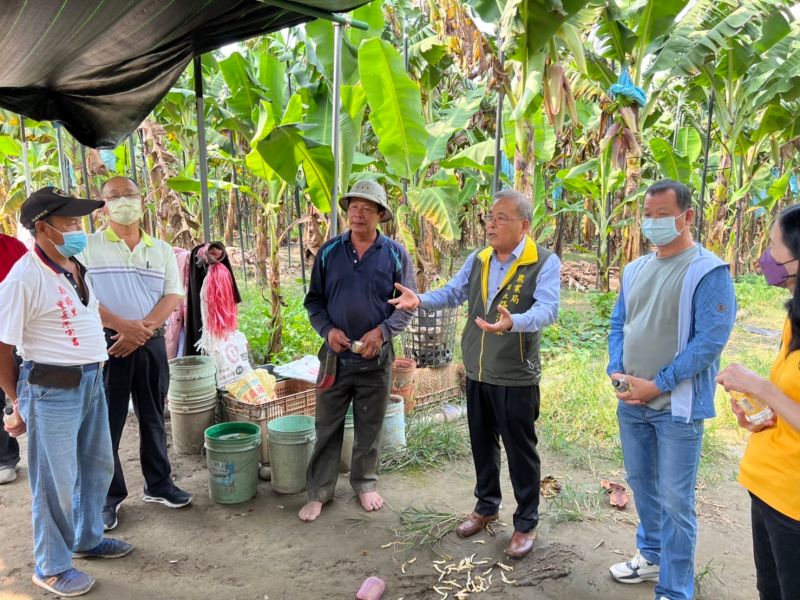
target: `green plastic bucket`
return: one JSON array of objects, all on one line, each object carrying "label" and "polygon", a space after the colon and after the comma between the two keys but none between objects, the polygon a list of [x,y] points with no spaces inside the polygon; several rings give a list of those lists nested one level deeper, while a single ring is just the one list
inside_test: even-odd
[{"label": "green plastic bucket", "polygon": [[349,472],[351,468],[353,447],[354,443],[354,425],[353,408],[351,403],[347,411],[344,422],[344,429],[342,446],[340,454],[339,471],[343,473]]},{"label": "green plastic bucket", "polygon": [[406,447],[405,417],[404,410],[404,404],[401,402],[389,402],[386,410],[383,427],[381,448],[385,450],[392,449],[401,449]]},{"label": "green plastic bucket", "polygon": [[268,432],[270,455],[270,463],[272,471],[272,487],[277,493],[290,494],[298,493],[306,490],[306,471],[313,452],[315,439],[315,417],[294,415],[282,417],[271,420],[268,424]]},{"label": "green plastic bucket", "polygon": [[242,422],[230,422],[214,425],[205,430],[205,448],[207,452],[207,463],[209,474],[209,496],[215,502],[222,504],[233,504],[243,502],[255,496],[258,482],[259,458],[259,447],[261,443],[261,429],[257,424]]}]

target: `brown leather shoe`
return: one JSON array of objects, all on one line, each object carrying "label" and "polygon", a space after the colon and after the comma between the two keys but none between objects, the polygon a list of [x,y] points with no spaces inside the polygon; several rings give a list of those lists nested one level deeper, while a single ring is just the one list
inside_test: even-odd
[{"label": "brown leather shoe", "polygon": [[456,532],[460,537],[465,538],[469,537],[477,533],[486,527],[490,523],[498,519],[498,515],[483,516],[473,511],[465,520],[460,523],[456,529]]},{"label": "brown leather shoe", "polygon": [[515,531],[508,545],[505,550],[505,553],[509,558],[520,559],[524,557],[533,549],[536,536],[535,530],[528,532]]}]

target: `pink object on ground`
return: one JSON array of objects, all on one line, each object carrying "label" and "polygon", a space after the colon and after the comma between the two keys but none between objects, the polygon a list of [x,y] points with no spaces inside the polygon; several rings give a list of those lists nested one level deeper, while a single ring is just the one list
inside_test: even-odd
[{"label": "pink object on ground", "polygon": [[377,577],[371,576],[364,581],[360,587],[356,595],[356,600],[380,600],[382,597],[385,590],[385,582],[381,579]]}]

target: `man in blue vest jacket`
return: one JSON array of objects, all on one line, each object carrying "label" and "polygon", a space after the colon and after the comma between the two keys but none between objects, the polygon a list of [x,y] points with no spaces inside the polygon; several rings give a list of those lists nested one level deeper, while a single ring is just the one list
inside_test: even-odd
[{"label": "man in blue vest jacket", "polygon": [[721,353],[734,324],[736,308],[734,291],[727,264],[692,240],[693,213],[690,189],[681,183],[665,179],[652,185],[645,194],[642,231],[657,250],[630,263],[623,273],[621,291],[610,321],[608,376],[617,382],[618,418],[627,479],[634,493],[640,523],[637,533],[637,551],[633,558],[610,567],[612,577],[622,584],[656,580],[655,595],[656,600],[690,600],[693,596],[696,536],[695,485],[705,420],[714,416],[715,381]]}]

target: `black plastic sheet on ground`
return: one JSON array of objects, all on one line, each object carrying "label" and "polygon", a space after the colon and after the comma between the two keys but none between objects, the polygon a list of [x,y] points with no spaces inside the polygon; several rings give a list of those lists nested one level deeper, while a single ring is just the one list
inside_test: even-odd
[{"label": "black plastic sheet on ground", "polygon": [[[60,121],[78,141],[90,147],[114,146],[138,126],[175,82],[193,57],[227,44],[308,21],[310,17],[278,8],[257,0],[1,0],[0,7],[0,106],[34,119]],[[366,0],[308,0],[297,4],[328,12],[345,12],[364,4]]]}]

